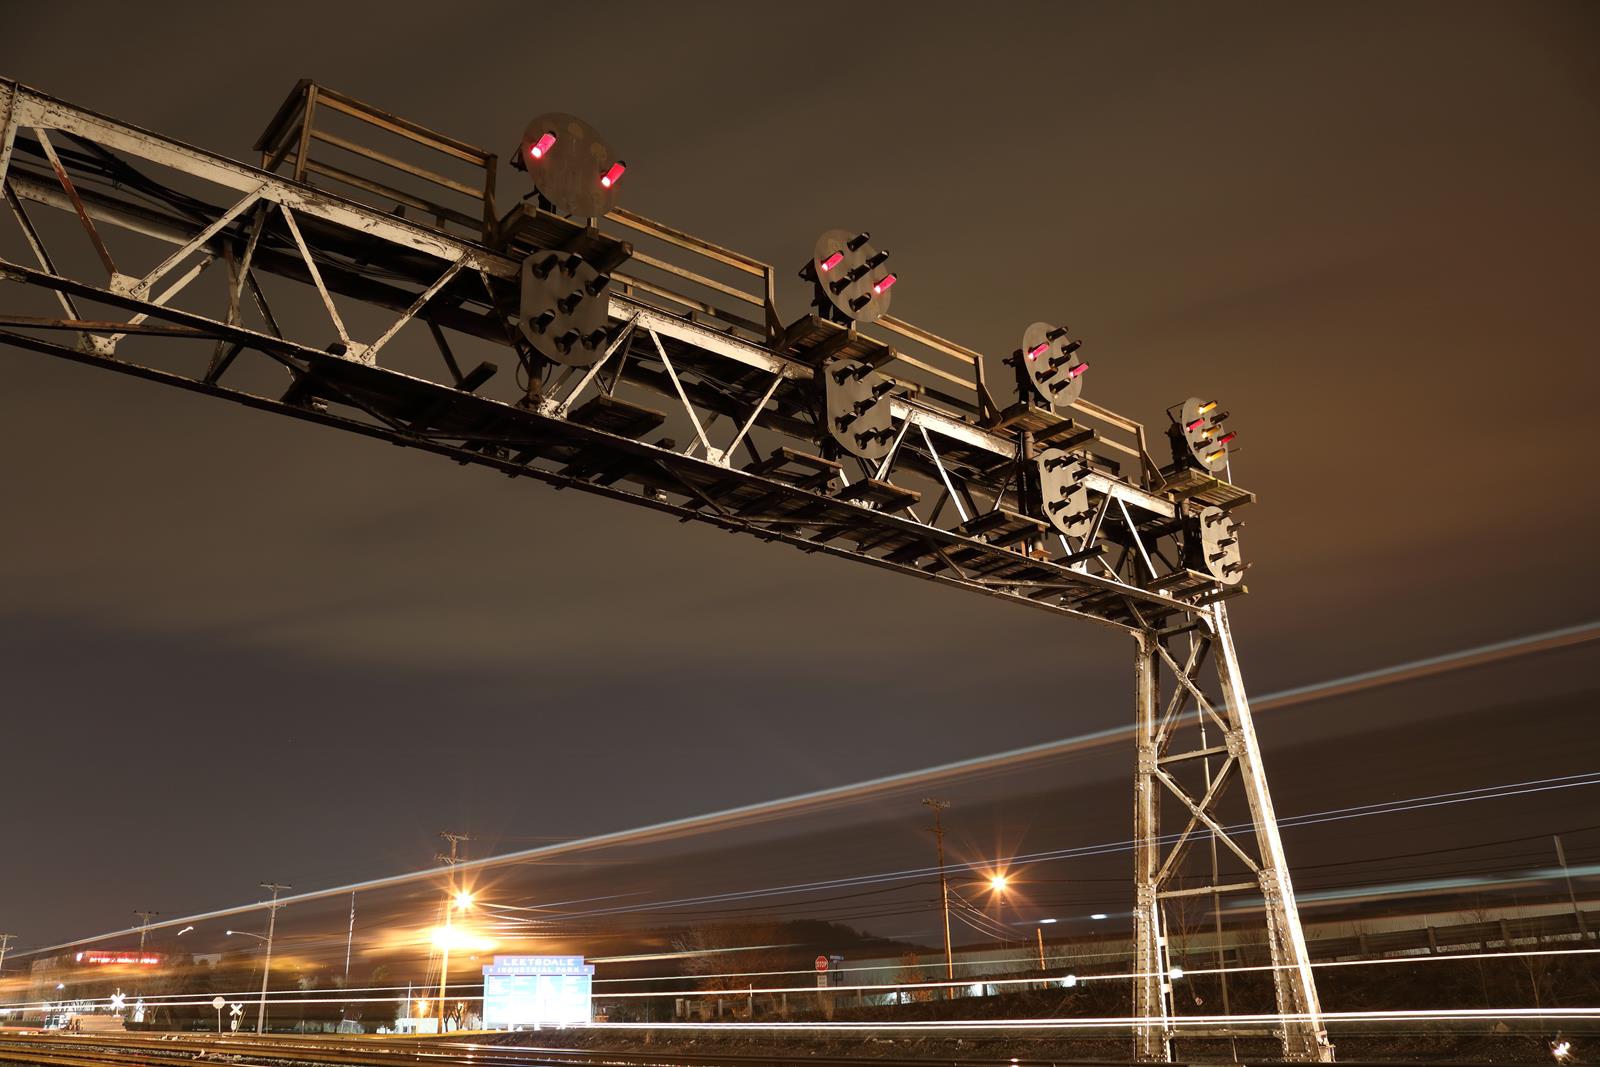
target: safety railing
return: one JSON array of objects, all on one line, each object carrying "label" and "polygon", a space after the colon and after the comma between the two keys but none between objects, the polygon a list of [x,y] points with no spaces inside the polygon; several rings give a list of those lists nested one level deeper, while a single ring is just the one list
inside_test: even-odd
[{"label": "safety railing", "polygon": [[[742,326],[766,340],[774,339],[782,327],[776,307],[774,269],[771,265],[620,207],[607,214],[606,219],[630,231],[630,236],[643,235],[673,249],[684,251],[729,268],[756,283],[749,288],[740,288],[697,270],[671,262],[636,247],[624,270],[613,272],[613,277],[623,286],[674,302],[680,306]],[[643,267],[677,280],[698,286],[712,293],[761,310],[758,321],[706,299],[699,299],[641,276],[634,268]]]},{"label": "safety railing", "polygon": [[[309,173],[387,200],[435,219],[442,228],[448,222],[473,232],[486,243],[492,243],[498,217],[495,208],[496,155],[308,80],[301,80],[291,92],[256,143],[263,169],[274,171],[288,165],[295,181],[305,181]],[[405,142],[469,165],[482,175],[470,184],[336,133],[325,124],[331,112],[364,127],[393,135]],[[383,168],[384,180],[368,176],[313,156],[313,147],[320,143]],[[391,185],[387,172],[403,173],[420,188],[420,192]],[[470,211],[437,200],[445,192],[465,201]]]},{"label": "safety railing", "polygon": [[[256,144],[265,170],[289,166],[296,181],[312,174],[352,188],[475,233],[486,243],[495,244],[500,223],[494,207],[496,155],[308,80],[296,84]],[[774,266],[621,207],[604,216],[614,235],[636,244],[631,258],[611,274],[622,291],[773,344],[783,336],[786,325],[777,308]],[[977,424],[1007,432],[1010,422],[990,391],[984,354],[899,318],[884,315],[856,332],[889,348],[879,370],[911,388],[914,396]],[[1120,462],[1133,461],[1149,475],[1156,468],[1147,451],[1144,426],[1081,398],[1059,413],[1098,431],[1088,447]],[[380,131],[481,172],[470,184],[333,131],[325,121],[331,112],[361,130]],[[386,180],[356,173],[312,154],[319,144],[403,176],[421,189],[401,189]],[[441,202],[446,195],[469,209]]]}]

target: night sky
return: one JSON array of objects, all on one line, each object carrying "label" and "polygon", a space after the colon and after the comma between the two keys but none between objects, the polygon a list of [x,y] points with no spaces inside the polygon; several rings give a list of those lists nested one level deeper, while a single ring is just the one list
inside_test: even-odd
[{"label": "night sky", "polygon": [[[533,113],[567,109],[594,122],[628,158],[627,207],[784,267],[799,264],[823,228],[869,227],[901,268],[894,314],[989,353],[989,378],[1010,392],[999,359],[1036,318],[1070,322],[1096,366],[1086,397],[1159,428],[1167,405],[1199,392],[1224,398],[1243,446],[1234,479],[1261,496],[1245,517],[1250,593],[1231,608],[1247,683],[1258,694],[1597,619],[1594,250],[1600,246],[1600,9],[1591,4],[1226,5],[510,5],[278,5],[236,13],[200,4],[37,6],[5,17],[0,76],[241,160],[295,79],[309,77],[505,156]],[[0,925],[29,947],[129,925],[135,907],[175,916],[255,899],[265,878],[312,888],[430,865],[441,828],[473,832],[476,856],[846,783],[1127,723],[1131,645],[1122,635],[425,456],[45,357],[1,350],[0,717]],[[1593,645],[1261,716],[1280,815],[1598,769]],[[1065,847],[1126,836],[1132,754],[1129,745],[986,791],[949,813],[968,852]],[[701,872],[735,889],[928,860],[916,794],[824,834],[798,824]],[[1288,836],[1293,864],[1600,824],[1593,791]],[[694,892],[695,875],[615,866],[601,880]],[[783,268],[785,319],[803,314],[806,297]],[[840,623],[844,602],[876,605],[874,626]],[[0,220],[0,256],[23,255],[9,216]],[[925,921],[886,930],[927,936]]]}]

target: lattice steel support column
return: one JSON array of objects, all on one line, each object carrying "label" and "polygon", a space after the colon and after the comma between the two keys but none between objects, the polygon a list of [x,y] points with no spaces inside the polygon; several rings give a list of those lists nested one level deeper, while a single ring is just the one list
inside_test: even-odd
[{"label": "lattice steel support column", "polygon": [[17,127],[16,116],[16,93],[12,87],[0,83],[0,188],[3,188],[14,146]]},{"label": "lattice steel support column", "polygon": [[1135,879],[1133,1014],[1142,1021],[1135,1026],[1135,1057],[1142,1061],[1170,1061],[1171,1049],[1167,1028],[1164,955],[1156,878],[1161,863],[1158,784],[1154,776],[1157,763],[1157,711],[1159,663],[1155,635],[1147,630],[1135,633],[1136,751],[1137,762],[1134,797],[1134,833]]},{"label": "lattice steel support column", "polygon": [[1334,1054],[1328,1040],[1276,818],[1262,765],[1260,749],[1239,667],[1224,604],[1217,602],[1208,611],[1213,627],[1218,677],[1224,696],[1225,714],[1236,737],[1230,747],[1235,748],[1262,864],[1259,876],[1265,904],[1269,948],[1274,971],[1277,1007],[1281,1015],[1284,1058],[1292,1061],[1331,1062]]}]

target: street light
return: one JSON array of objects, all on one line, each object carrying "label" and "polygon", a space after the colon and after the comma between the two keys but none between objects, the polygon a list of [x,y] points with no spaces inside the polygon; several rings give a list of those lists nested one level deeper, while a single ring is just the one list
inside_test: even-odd
[{"label": "street light", "polygon": [[1008,944],[1009,939],[1006,935],[1004,912],[1005,893],[1010,883],[1007,875],[1003,872],[997,872],[989,876],[988,885],[996,901],[997,909],[997,917],[1001,928],[1002,946]]},{"label": "street light", "polygon": [[438,1033],[443,1036],[445,1025],[446,1003],[450,945],[452,940],[453,915],[455,910],[469,911],[474,902],[473,893],[463,889],[454,893],[446,904],[446,920],[441,941],[442,952],[439,995],[439,1022]]}]

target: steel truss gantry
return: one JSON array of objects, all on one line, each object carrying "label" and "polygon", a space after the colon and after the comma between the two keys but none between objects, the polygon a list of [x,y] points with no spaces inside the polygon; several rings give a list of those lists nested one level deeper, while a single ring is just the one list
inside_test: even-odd
[{"label": "steel truss gantry", "polygon": [[[1183,969],[1173,962],[1173,938],[1168,909],[1208,897],[1220,932],[1222,895],[1260,895],[1265,923],[1266,945],[1275,980],[1276,1006],[1285,1059],[1309,1061],[1332,1060],[1332,1050],[1320,1021],[1320,1006],[1247,696],[1243,686],[1225,605],[1213,604],[1191,631],[1173,638],[1147,629],[1135,634],[1136,767],[1134,789],[1135,895],[1135,1016],[1147,1020],[1135,1033],[1136,1054],[1146,1060],[1169,1060],[1173,1038],[1211,1036],[1181,1024],[1173,986]],[[1244,819],[1228,824],[1222,803],[1236,779],[1245,805]],[[1162,808],[1175,808],[1183,825],[1178,833],[1163,832]],[[1209,846],[1209,869],[1193,847],[1203,841]],[[1225,974],[1220,976],[1221,1000],[1226,1013],[1228,993]],[[1187,883],[1185,873],[1200,868],[1197,886]]]},{"label": "steel truss gantry", "polygon": [[[263,167],[247,165],[60,101],[13,82],[0,81],[0,183],[15,229],[8,239],[32,261],[0,260],[0,343],[181,388],[759,537],[1125,630],[1137,643],[1136,891],[1138,1055],[1160,1061],[1186,1033],[1175,1007],[1163,916],[1172,899],[1235,892],[1261,895],[1277,990],[1277,1030],[1289,1059],[1331,1059],[1223,600],[1239,591],[1185,565],[1184,528],[1204,506],[1230,510],[1254,499],[1226,481],[1155,463],[1140,425],[1081,399],[1062,415],[1024,403],[1001,409],[987,391],[982,355],[886,315],[877,325],[895,344],[811,315],[786,325],[777,313],[772,267],[623,210],[603,220],[668,250],[651,255],[599,229],[523,205],[498,218],[493,205],[494,156],[304,82],[260,142]],[[515,329],[520,266],[535,248],[573,251],[613,267],[604,355],[587,369],[543,365]],[[831,449],[818,412],[819,376],[845,358],[892,377],[893,446],[872,465]],[[1095,515],[1090,534],[1074,543],[1026,512],[1023,471],[1041,447],[1072,448],[1085,459]],[[482,193],[313,127],[317,102],[484,169]],[[364,158],[478,197],[469,211],[454,211],[308,158],[314,140],[348,147]],[[1179,884],[1198,840],[1221,846],[1249,877],[1192,888]],[[425,329],[438,358],[431,371],[396,370],[394,352],[419,353],[396,339],[413,323]],[[40,205],[61,211],[87,239],[53,244],[31,214]],[[457,351],[487,344],[512,355],[518,374],[499,377],[493,360],[465,369]],[[1160,837],[1161,795],[1181,803],[1188,825],[1172,840]],[[1224,821],[1225,788],[1237,778],[1249,811],[1242,830]],[[340,307],[391,315],[376,332],[352,329]],[[378,207],[310,184],[313,174],[354,187]],[[261,281],[271,276],[295,302],[275,310]],[[1198,748],[1170,751],[1182,731],[1200,732]],[[759,320],[724,309],[730,300],[760,308]],[[1201,670],[1211,661],[1220,691],[1208,697]],[[192,285],[219,263],[224,285]],[[1163,671],[1173,679],[1170,699],[1158,709]],[[1205,776],[1197,787],[1182,776],[1196,766]],[[151,238],[169,251],[151,258]]]}]

